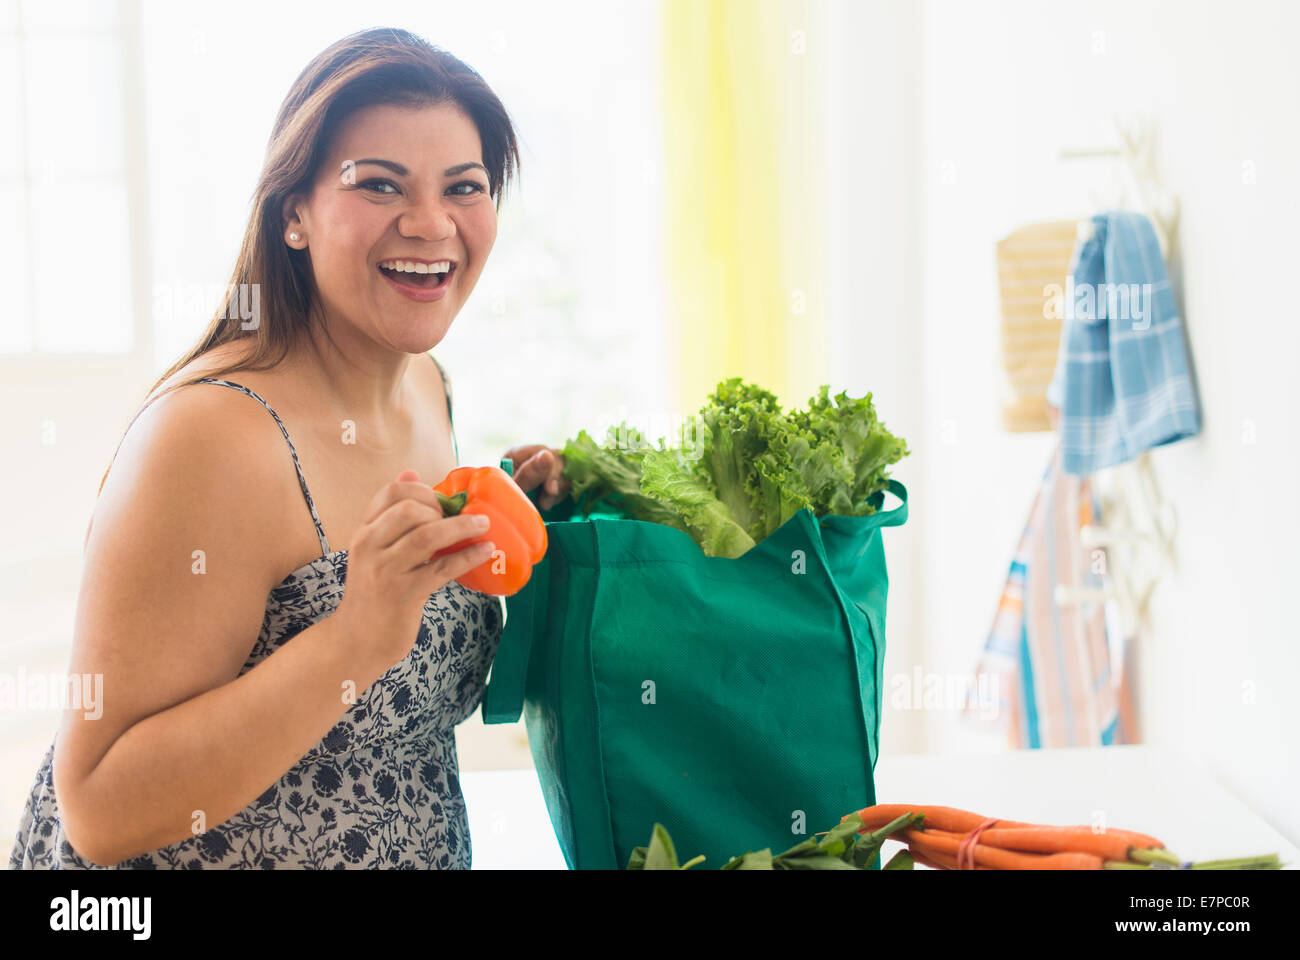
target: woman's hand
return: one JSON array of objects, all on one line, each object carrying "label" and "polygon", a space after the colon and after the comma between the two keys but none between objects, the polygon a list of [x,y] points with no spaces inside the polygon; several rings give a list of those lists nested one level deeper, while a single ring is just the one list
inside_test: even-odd
[{"label": "woman's hand", "polygon": [[435,559],[435,552],[492,532],[474,522],[488,518],[480,514],[444,515],[434,490],[413,470],[406,470],[373,494],[365,520],[357,529],[349,546],[346,589],[333,615],[343,624],[344,635],[358,657],[382,655],[385,669],[408,656],[417,639],[430,596],[454,580],[491,559],[494,545],[490,540],[473,543]]},{"label": "woman's hand", "polygon": [[502,455],[513,462],[513,476],[519,487],[526,493],[542,484],[537,504],[540,510],[550,509],[555,503],[569,495],[571,484],[563,475],[565,460],[560,450],[540,444],[513,446]]}]

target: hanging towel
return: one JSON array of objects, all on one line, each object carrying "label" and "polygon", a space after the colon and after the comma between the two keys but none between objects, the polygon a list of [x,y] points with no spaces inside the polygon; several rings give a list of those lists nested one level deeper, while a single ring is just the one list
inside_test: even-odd
[{"label": "hanging towel", "polygon": [[[1103,602],[1056,604],[1054,594],[1057,584],[1102,590],[1105,577],[1093,571],[1092,553],[1079,542],[1080,527],[1100,523],[1100,510],[1087,479],[1068,475],[1062,470],[1062,450],[1058,443],[1044,474],[1015,554],[976,675],[976,689],[994,688],[996,711],[982,703],[979,720],[1001,725],[1012,748],[1091,746],[1130,742],[1128,693],[1119,670],[1112,670]],[[965,708],[968,718],[977,713],[973,700]]]},{"label": "hanging towel", "polygon": [[1001,336],[1003,383],[1001,410],[1003,428],[1010,432],[1050,431],[1045,392],[1053,377],[1058,356],[1062,325],[1059,298],[1050,298],[1049,290],[1063,291],[1070,270],[1076,237],[1076,220],[1032,224],[1019,228],[998,242],[996,247],[1001,313]]},{"label": "hanging towel", "polygon": [[1079,476],[1132,459],[1143,450],[1193,436],[1200,431],[1200,416],[1185,345],[1184,334],[1154,230],[1145,215],[1112,210],[1087,220],[1074,254],[1065,292],[1063,327],[1055,376],[1047,391],[1048,402],[1059,409],[1063,470]]}]

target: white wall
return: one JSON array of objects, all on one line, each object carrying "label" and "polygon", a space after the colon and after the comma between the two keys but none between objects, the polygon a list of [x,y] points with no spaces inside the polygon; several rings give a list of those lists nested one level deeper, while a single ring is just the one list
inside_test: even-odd
[{"label": "white wall", "polygon": [[[1300,257],[1297,235],[1300,69],[1291,47],[1300,30],[1300,7],[1282,2],[1092,2],[1085,4],[927,0],[922,9],[922,140],[918,169],[922,206],[924,417],[917,445],[924,448],[923,561],[926,669],[968,672],[987,631],[1006,568],[1052,442],[1049,435],[1010,436],[999,431],[996,403],[998,305],[993,243],[1025,222],[1091,214],[1089,186],[1106,179],[1105,161],[1058,162],[1061,148],[1113,146],[1112,116],[1147,111],[1156,119],[1164,181],[1181,196],[1180,260],[1171,264],[1202,395],[1203,435],[1153,452],[1153,466],[1179,517],[1178,570],[1157,587],[1151,631],[1141,644],[1139,707],[1147,743],[1173,746],[1200,757],[1221,782],[1294,842],[1300,839],[1299,707],[1287,688],[1300,669],[1295,613],[1289,604],[1297,529],[1296,360],[1300,339],[1285,293]],[[929,749],[960,749],[973,743],[949,713],[927,713]],[[942,442],[943,421],[950,421],[953,443]]]},{"label": "white wall", "polygon": [[[919,272],[917,215],[919,182],[917,175],[920,19],[918,6],[886,0],[840,0],[825,5],[826,81],[826,135],[828,324],[827,377],[833,394],[845,389],[854,397],[870,391],[878,414],[891,432],[906,439],[912,452],[891,471],[909,490],[909,518],[904,526],[883,530],[890,581],[886,629],[886,681],[893,674],[908,675],[921,660],[925,610],[921,558],[922,533],[929,522],[926,490],[923,393],[919,374],[921,278]],[[925,750],[925,729],[918,714],[892,714],[886,701],[880,736],[882,753],[910,753]]]}]

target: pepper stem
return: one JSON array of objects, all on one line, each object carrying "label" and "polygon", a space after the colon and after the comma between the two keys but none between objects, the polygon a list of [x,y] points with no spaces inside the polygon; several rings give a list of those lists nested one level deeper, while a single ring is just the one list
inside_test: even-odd
[{"label": "pepper stem", "polygon": [[438,491],[434,491],[437,497],[444,516],[451,516],[458,515],[463,509],[467,501],[468,495],[468,491],[462,491],[450,497]]}]

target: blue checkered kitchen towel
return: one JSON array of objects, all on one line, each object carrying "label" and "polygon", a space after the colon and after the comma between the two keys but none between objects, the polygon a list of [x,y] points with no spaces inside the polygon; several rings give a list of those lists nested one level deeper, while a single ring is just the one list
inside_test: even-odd
[{"label": "blue checkered kitchen towel", "polygon": [[1075,249],[1065,291],[1059,359],[1046,399],[1060,411],[1059,424],[1064,472],[1082,475],[1132,459],[1146,449],[1193,436],[1200,431],[1200,413],[1188,361],[1184,335],[1155,233],[1144,214],[1111,210],[1091,218],[1091,236],[1082,235]]}]

